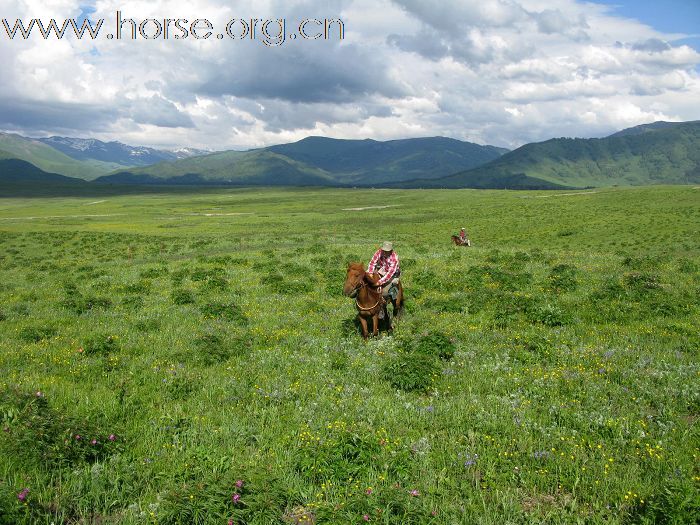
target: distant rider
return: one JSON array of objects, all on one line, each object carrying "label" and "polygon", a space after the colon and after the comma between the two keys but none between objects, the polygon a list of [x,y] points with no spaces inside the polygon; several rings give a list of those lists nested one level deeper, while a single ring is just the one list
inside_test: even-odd
[{"label": "distant rider", "polygon": [[462,245],[465,245],[470,246],[470,242],[467,235],[465,228],[464,227],[460,229],[459,238],[460,241]]}]

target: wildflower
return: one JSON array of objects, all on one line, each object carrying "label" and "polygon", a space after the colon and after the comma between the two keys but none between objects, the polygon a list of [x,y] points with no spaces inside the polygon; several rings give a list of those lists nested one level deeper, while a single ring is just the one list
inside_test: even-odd
[{"label": "wildflower", "polygon": [[29,493],[29,489],[28,488],[24,488],[22,491],[17,494],[17,497],[20,502],[25,502],[27,497]]},{"label": "wildflower", "polygon": [[368,514],[364,514],[363,516],[363,520],[368,522],[370,519],[370,518]]},{"label": "wildflower", "polygon": [[368,487],[365,492],[366,495],[368,496],[372,494],[373,493],[373,489],[370,487]]},{"label": "wildflower", "polygon": [[116,436],[113,434],[111,434],[108,436],[108,440],[112,442],[116,441]]},{"label": "wildflower", "polygon": [[240,489],[241,488],[243,487],[244,483],[244,481],[240,479],[235,482],[235,486]]},{"label": "wildflower", "polygon": [[419,490],[415,489],[414,489],[409,492],[410,496],[415,497],[421,496]]},{"label": "wildflower", "polygon": [[228,521],[228,525],[234,525],[234,523],[232,519],[229,519]]},{"label": "wildflower", "polygon": [[45,394],[43,392],[39,391],[36,392],[36,397],[40,398],[44,397]]},{"label": "wildflower", "polygon": [[91,440],[91,443],[93,446],[97,444],[98,443],[96,439],[92,439],[94,440]]},{"label": "wildflower", "polygon": [[241,497],[240,494],[236,493],[234,493],[231,498],[233,503],[236,504],[239,502]]},{"label": "wildflower", "polygon": [[78,441],[80,441],[82,438],[82,436],[78,434],[75,435],[75,440]]}]

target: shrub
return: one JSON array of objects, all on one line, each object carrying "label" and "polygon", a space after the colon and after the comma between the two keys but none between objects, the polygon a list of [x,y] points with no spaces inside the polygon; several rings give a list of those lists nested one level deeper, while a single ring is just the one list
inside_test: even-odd
[{"label": "shrub", "polygon": [[207,333],[199,336],[195,341],[195,346],[198,350],[195,359],[207,366],[223,363],[233,357],[239,357],[247,355],[251,350],[252,344],[249,338],[243,336],[227,337],[211,333]]},{"label": "shrub", "polygon": [[552,290],[559,292],[566,292],[575,290],[578,284],[576,277],[577,271],[574,266],[566,264],[560,264],[555,266],[550,270],[549,277],[549,285]]},{"label": "shrub", "polygon": [[415,352],[403,352],[387,362],[384,368],[384,376],[394,388],[406,391],[427,392],[433,384],[440,371],[437,359],[432,356]]},{"label": "shrub", "polygon": [[0,453],[15,457],[33,465],[57,467],[66,465],[75,466],[82,462],[93,462],[106,457],[121,447],[121,440],[116,437],[113,429],[104,429],[93,422],[73,417],[52,407],[44,395],[12,389],[0,390],[0,412],[3,416],[4,437],[0,442]]},{"label": "shrub", "polygon": [[209,303],[202,306],[200,309],[203,314],[206,318],[218,319],[245,324],[247,323],[247,318],[238,305],[234,303]]},{"label": "shrub", "polygon": [[122,299],[122,305],[129,308],[139,309],[139,308],[143,307],[144,303],[144,297],[137,295],[127,296]]},{"label": "shrub", "polygon": [[165,275],[169,274],[169,268],[162,266],[160,267],[154,267],[145,269],[140,273],[140,277],[145,278],[158,278]]},{"label": "shrub", "polygon": [[184,305],[191,304],[195,303],[195,299],[194,295],[191,291],[184,289],[176,289],[171,292],[171,297],[174,304],[179,305]]},{"label": "shrub", "polygon": [[623,282],[626,288],[637,294],[643,295],[651,291],[657,290],[661,288],[659,281],[659,277],[655,274],[635,272],[630,272],[632,273],[625,274],[623,278]]},{"label": "shrub", "polygon": [[435,332],[422,336],[418,341],[415,348],[417,352],[431,356],[436,356],[444,360],[449,360],[454,357],[455,349],[454,341],[441,332]]},{"label": "shrub", "polygon": [[49,339],[57,334],[57,330],[55,328],[47,326],[28,326],[20,329],[19,336],[20,340],[29,343],[37,343]]},{"label": "shrub", "polygon": [[567,314],[559,307],[555,305],[547,304],[536,309],[528,314],[529,320],[534,323],[539,323],[551,327],[561,326],[568,323],[569,319]]},{"label": "shrub", "polygon": [[105,356],[115,351],[119,350],[118,337],[113,335],[101,335],[94,335],[90,337],[83,342],[82,348],[85,355],[96,355]]},{"label": "shrub", "polygon": [[222,277],[210,277],[200,282],[200,288],[205,291],[225,291],[229,288],[229,284],[228,280]]}]

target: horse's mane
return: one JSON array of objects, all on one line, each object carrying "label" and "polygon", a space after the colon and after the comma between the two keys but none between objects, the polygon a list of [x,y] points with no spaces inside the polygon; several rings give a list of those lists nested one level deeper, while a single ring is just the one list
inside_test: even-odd
[{"label": "horse's mane", "polygon": [[348,265],[348,274],[352,271],[356,272],[363,275],[363,278],[371,284],[374,284],[375,278],[373,275],[366,272],[364,264],[360,262],[353,262]]}]

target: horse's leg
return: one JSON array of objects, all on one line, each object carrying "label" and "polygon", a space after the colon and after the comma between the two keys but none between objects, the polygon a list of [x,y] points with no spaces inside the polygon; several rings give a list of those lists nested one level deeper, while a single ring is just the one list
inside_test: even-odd
[{"label": "horse's leg", "polygon": [[378,334],[378,325],[379,321],[378,314],[374,314],[372,318],[373,326],[373,336],[375,336],[375,338]]},{"label": "horse's leg", "polygon": [[403,289],[401,283],[399,283],[397,298],[393,301],[394,309],[393,314],[394,312],[394,317],[398,318],[402,314],[403,300]]},{"label": "horse's leg", "polygon": [[363,339],[364,337],[365,341],[368,337],[368,326],[367,321],[363,316],[359,316],[360,323],[361,323]]}]

